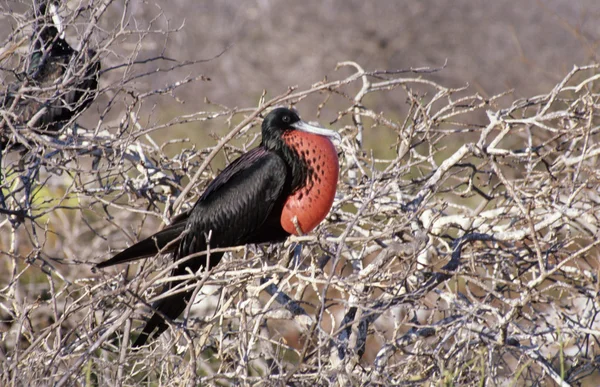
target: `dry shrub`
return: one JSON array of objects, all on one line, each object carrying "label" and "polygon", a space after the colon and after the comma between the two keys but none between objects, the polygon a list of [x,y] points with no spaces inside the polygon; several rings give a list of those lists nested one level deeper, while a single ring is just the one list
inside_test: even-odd
[{"label": "dry shrub", "polygon": [[[208,81],[203,75],[192,75],[159,89],[145,90],[139,82],[155,74],[143,66],[156,61],[164,72],[191,65],[161,58],[137,58],[137,51],[153,32],[152,25],[141,31],[125,21],[107,29],[96,25],[112,3],[100,1],[79,9],[62,9],[68,26],[88,22],[90,35],[78,30],[77,38],[94,45],[103,63],[100,95],[86,114],[94,117],[94,126],[68,125],[55,137],[22,130],[28,149],[2,153],[0,247],[1,385],[279,385],[510,384],[595,384],[598,380],[598,222],[600,211],[598,187],[599,65],[575,67],[550,93],[506,104],[506,95],[486,99],[466,88],[451,89],[427,80],[432,69],[366,71],[354,62],[340,63],[337,77],[269,98],[265,92],[256,107],[234,108],[207,103],[205,110],[162,121],[151,115],[164,98],[175,96],[179,86]],[[304,117],[326,120],[345,137],[339,147],[342,163],[338,193],[330,215],[314,232],[275,246],[235,247],[212,272],[189,273],[189,287],[198,289],[201,302],[188,309],[163,337],[139,351],[130,350],[131,339],[167,277],[170,259],[152,259],[130,266],[93,273],[91,266],[153,231],[192,203],[219,171],[210,167],[216,156],[231,160],[259,143],[259,115],[274,105],[296,105]],[[21,41],[29,36],[31,26],[22,16],[20,26],[4,43],[3,67],[19,68],[28,54]],[[195,146],[175,131],[184,124],[188,128],[228,128],[213,144]],[[376,104],[383,99],[409,113],[403,117]]]}]

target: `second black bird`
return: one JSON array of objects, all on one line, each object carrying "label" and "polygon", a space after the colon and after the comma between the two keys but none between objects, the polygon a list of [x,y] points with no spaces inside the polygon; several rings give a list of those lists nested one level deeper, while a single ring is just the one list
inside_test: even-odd
[{"label": "second black bird", "polygon": [[[21,82],[11,84],[4,92],[0,93],[0,107],[5,113],[0,119],[0,151],[5,148],[14,134],[12,129],[20,130],[29,124],[32,129],[41,134],[54,134],[75,115],[85,110],[95,98],[97,92],[100,61],[95,58],[96,52],[90,49],[80,53],[71,47],[51,20],[50,9],[57,6],[43,2],[37,11],[37,20],[32,39],[31,53],[28,58],[28,65]],[[61,83],[69,67],[71,71],[68,82]],[[28,91],[22,93],[21,86],[25,86]],[[18,139],[12,142],[19,143]]]}]

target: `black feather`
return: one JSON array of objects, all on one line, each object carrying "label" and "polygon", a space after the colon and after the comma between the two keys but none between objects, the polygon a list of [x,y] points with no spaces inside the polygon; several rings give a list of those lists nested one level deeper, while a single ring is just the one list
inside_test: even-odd
[{"label": "black feather", "polygon": [[185,217],[176,222],[151,236],[137,243],[114,256],[110,259],[97,265],[96,268],[103,268],[114,265],[128,262],[156,255],[161,251],[167,253],[175,251],[178,246],[177,244],[170,245],[167,250],[163,251],[167,246],[178,238],[184,231],[188,213],[184,213]]},{"label": "black feather", "polygon": [[[168,243],[183,235],[169,251],[173,252],[175,261],[195,253],[206,251],[208,246],[214,248],[282,241],[289,235],[281,226],[281,216],[284,204],[289,195],[296,190],[302,182],[292,176],[292,170],[305,176],[307,166],[300,161],[296,155],[287,148],[281,137],[290,124],[301,119],[290,109],[279,108],[272,111],[264,120],[262,128],[263,140],[260,146],[246,153],[226,167],[209,185],[190,212],[175,219],[174,224],[150,237],[130,247],[109,260],[99,264],[100,268],[153,255]],[[151,337],[160,335],[167,327],[165,318],[173,320],[183,312],[193,293],[189,291],[164,298],[154,305],[155,312],[135,342],[134,347],[142,346]],[[219,263],[224,253],[210,253],[210,257],[204,256],[184,261],[172,270],[171,276],[179,276],[202,269],[210,269]],[[167,285],[165,291],[182,285],[182,281],[172,281]]]},{"label": "black feather", "polygon": [[[271,215],[282,211],[273,211],[274,207],[283,207],[282,193],[285,183],[287,172],[286,165],[278,155],[263,148],[259,147],[243,155],[222,172],[210,185],[195,205],[186,224],[186,232],[175,254],[175,260],[207,249],[207,238],[212,230],[209,243],[211,248],[236,246],[251,243],[258,243],[283,240],[288,235],[281,227],[279,219]],[[162,315],[174,320],[184,311],[193,291],[182,294],[177,294],[159,301],[154,307],[158,312],[153,315],[136,341],[133,347],[138,347],[144,344],[157,327],[156,337],[166,329]],[[192,272],[196,272],[202,267],[209,269],[217,265],[224,253],[210,253],[209,261],[204,257],[189,260],[173,269],[171,276],[180,276]],[[169,283],[169,289],[182,284],[176,281]]]}]

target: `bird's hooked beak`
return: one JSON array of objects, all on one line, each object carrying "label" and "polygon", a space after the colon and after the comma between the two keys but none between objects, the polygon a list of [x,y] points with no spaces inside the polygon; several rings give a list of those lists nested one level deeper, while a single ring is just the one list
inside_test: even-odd
[{"label": "bird's hooked beak", "polygon": [[304,121],[300,120],[290,125],[294,128],[301,131],[318,135],[324,136],[335,140],[339,144],[343,140],[338,132],[321,127],[316,126],[309,124]]}]

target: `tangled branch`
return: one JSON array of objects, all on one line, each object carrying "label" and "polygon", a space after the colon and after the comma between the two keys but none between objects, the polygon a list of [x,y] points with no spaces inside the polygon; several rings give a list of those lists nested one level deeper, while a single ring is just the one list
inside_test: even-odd
[{"label": "tangled branch", "polygon": [[[18,103],[2,105],[3,128],[10,130],[10,143],[21,147],[3,149],[0,193],[0,260],[5,268],[0,283],[1,384],[83,384],[93,380],[99,385],[184,384],[340,385],[446,383],[475,386],[484,378],[494,384],[545,384],[550,380],[564,386],[598,379],[598,234],[600,207],[598,197],[599,65],[576,67],[549,93],[503,105],[506,95],[485,98],[465,88],[449,88],[427,79],[430,72],[444,69],[409,69],[402,71],[367,71],[355,62],[339,63],[335,78],[304,89],[292,88],[267,99],[266,91],[255,107],[231,108],[206,102],[205,110],[154,122],[144,118],[157,102],[186,85],[210,81],[205,75],[193,74],[159,89],[140,90],[135,81],[153,76],[138,55],[154,27],[141,31],[125,18],[110,30],[101,21],[111,2],[98,1],[84,9],[59,9],[67,37],[83,19],[89,26],[76,36],[94,55],[77,55],[56,84],[19,86],[16,99],[57,100],[75,87],[95,61],[100,61],[98,96],[88,108],[96,127],[77,126],[83,108],[49,131],[13,119]],[[343,134],[341,176],[334,205],[327,219],[312,234],[291,238],[283,245],[228,248],[225,260],[209,272],[187,273],[185,290],[197,289],[197,302],[155,343],[136,352],[129,349],[130,338],[138,333],[138,322],[169,278],[170,257],[144,260],[140,265],[92,274],[92,265],[154,231],[189,206],[216,174],[215,161],[220,156],[229,161],[258,144],[261,113],[276,105],[296,106],[305,117],[332,117],[331,125]],[[31,35],[32,24],[25,23],[5,40],[0,59],[7,78],[23,71],[36,46],[20,49]],[[192,145],[186,138],[160,136],[183,125],[205,128],[226,128],[209,144]],[[406,116],[378,108],[379,97],[405,105]],[[165,71],[195,63],[155,57]],[[180,30],[160,30],[166,36]]]}]

